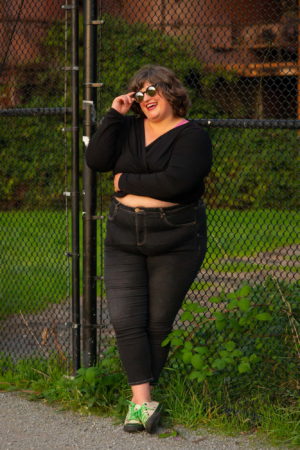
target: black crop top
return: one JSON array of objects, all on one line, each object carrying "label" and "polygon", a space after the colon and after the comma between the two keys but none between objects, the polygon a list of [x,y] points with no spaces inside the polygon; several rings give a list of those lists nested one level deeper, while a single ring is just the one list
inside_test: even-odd
[{"label": "black crop top", "polygon": [[123,115],[111,108],[105,116],[97,130],[91,139],[86,151],[86,162],[91,169],[103,172],[111,171],[115,174],[122,173],[119,182],[120,191],[113,194],[120,197],[129,194],[146,196],[165,201],[182,204],[187,204],[198,200],[204,192],[204,179],[210,171],[212,160],[211,142],[207,133],[194,120],[169,130],[147,146],[145,144],[144,119]]}]

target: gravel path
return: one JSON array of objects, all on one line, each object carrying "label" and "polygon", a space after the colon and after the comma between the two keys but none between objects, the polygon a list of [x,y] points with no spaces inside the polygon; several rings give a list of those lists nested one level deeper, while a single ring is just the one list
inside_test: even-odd
[{"label": "gravel path", "polygon": [[[219,450],[226,449],[230,450],[241,449],[271,450],[276,448],[261,443],[253,436],[240,435],[236,437],[227,437],[211,434],[201,428],[196,432],[188,430],[182,427],[175,427],[179,434],[177,437],[160,438],[156,435],[150,435],[145,432],[136,434],[130,434],[123,432],[121,424],[115,425],[111,419],[94,416],[84,416],[68,411],[62,411],[41,402],[32,402],[23,397],[18,393],[0,393],[0,450],[26,450],[37,449],[41,450],[66,449],[100,450],[116,449],[121,450],[125,449],[132,450],[188,449]],[[167,430],[159,429],[160,433]]]}]

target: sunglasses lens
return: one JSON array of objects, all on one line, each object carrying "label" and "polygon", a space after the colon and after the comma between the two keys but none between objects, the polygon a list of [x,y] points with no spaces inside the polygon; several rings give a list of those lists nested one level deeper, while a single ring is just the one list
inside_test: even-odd
[{"label": "sunglasses lens", "polygon": [[144,97],[144,93],[139,91],[140,92],[136,92],[134,98],[135,96],[135,100],[139,103],[141,103],[143,101]]},{"label": "sunglasses lens", "polygon": [[144,100],[144,94],[146,94],[151,97],[153,97],[156,95],[157,91],[156,86],[152,85],[148,87],[145,92],[139,91],[134,94],[134,97],[137,102],[140,103]]},{"label": "sunglasses lens", "polygon": [[149,86],[146,91],[147,95],[151,97],[155,96],[156,94],[156,87],[154,86]]}]

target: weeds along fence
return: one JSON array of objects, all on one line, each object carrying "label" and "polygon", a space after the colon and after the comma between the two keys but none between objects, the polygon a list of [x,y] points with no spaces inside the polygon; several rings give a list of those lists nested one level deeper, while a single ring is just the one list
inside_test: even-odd
[{"label": "weeds along fence", "polygon": [[[260,2],[255,0],[228,3],[222,0],[185,0],[170,2],[162,0],[86,1],[80,9],[75,2],[53,2],[11,2],[2,9],[0,34],[5,37],[1,59],[1,192],[1,307],[0,340],[3,354],[16,358],[57,354],[68,361],[72,357],[73,367],[95,364],[115,340],[108,316],[103,278],[103,244],[109,199],[112,193],[112,174],[93,174],[83,162],[84,147],[114,97],[126,91],[127,81],[141,65],[155,63],[171,67],[187,87],[192,103],[188,118],[198,120],[210,133],[214,148],[214,165],[207,182],[205,197],[208,215],[209,243],[205,263],[188,293],[186,305],[175,322],[175,333],[170,338],[175,350],[175,361],[184,358],[198,380],[215,371],[229,370],[237,361],[240,373],[248,371],[267,355],[274,366],[291,370],[299,357],[299,294],[297,290],[299,245],[296,227],[298,215],[297,176],[300,119],[299,25],[297,0]],[[78,158],[78,76],[81,81],[83,151]],[[204,366],[206,342],[224,352]],[[78,164],[83,175],[82,208],[78,206]],[[79,213],[83,215],[81,240],[78,240]],[[185,346],[183,338],[193,344],[197,354]],[[79,257],[82,269],[79,274]]]}]

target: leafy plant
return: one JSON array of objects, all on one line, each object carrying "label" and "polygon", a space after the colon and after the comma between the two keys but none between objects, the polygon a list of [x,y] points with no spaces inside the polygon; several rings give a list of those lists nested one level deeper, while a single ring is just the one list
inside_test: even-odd
[{"label": "leafy plant", "polygon": [[184,305],[180,320],[187,326],[172,331],[162,344],[173,346],[173,358],[182,363],[190,379],[201,383],[212,377],[230,377],[235,380],[247,374],[247,383],[251,380],[259,381],[263,375],[267,380],[271,375],[273,383],[275,374],[279,383],[287,374],[292,377],[297,363],[300,359],[299,320],[299,286],[286,284],[269,278],[264,284],[253,287],[246,285],[231,293],[224,293],[217,297],[210,298],[208,304],[204,306],[188,301]]}]

